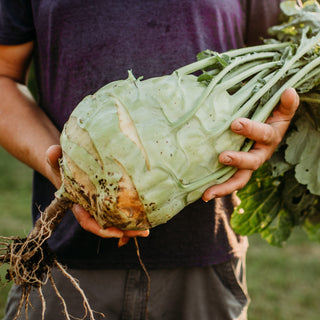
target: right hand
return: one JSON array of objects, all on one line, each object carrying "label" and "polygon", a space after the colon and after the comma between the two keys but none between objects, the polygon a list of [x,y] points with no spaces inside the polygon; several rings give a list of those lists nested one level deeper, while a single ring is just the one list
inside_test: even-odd
[{"label": "right hand", "polygon": [[224,151],[219,155],[219,160],[222,164],[235,167],[239,169],[231,178],[224,183],[212,186],[205,191],[202,199],[207,202],[214,198],[227,195],[244,187],[248,182],[254,170],[257,170],[263,163],[269,159],[284,136],[295,113],[299,105],[299,96],[293,88],[289,88],[282,93],[280,102],[264,124],[259,122],[244,118],[234,120],[231,126],[232,131],[255,141],[255,143],[249,152]]},{"label": "right hand", "polygon": [[[121,230],[115,227],[111,227],[104,229],[102,229],[93,217],[84,208],[77,204],[74,204],[73,209],[72,209],[75,217],[83,229],[94,234],[103,238],[119,238],[119,247],[125,244],[129,241],[131,237],[147,237],[149,234],[149,230],[141,230],[137,231],[133,230]],[[47,153],[47,161],[53,177],[51,182],[59,189],[62,183],[61,178],[59,164],[58,160],[62,157],[62,150],[60,145],[53,145],[48,148]]]}]

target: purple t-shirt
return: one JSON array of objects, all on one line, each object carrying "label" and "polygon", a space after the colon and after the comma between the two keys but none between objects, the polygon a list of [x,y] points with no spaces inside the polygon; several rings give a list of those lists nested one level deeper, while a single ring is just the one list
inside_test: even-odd
[{"label": "purple t-shirt", "polygon": [[[85,1],[61,0],[14,0],[0,0],[0,43],[12,45],[34,40],[35,44],[34,56],[39,92],[39,104],[60,130],[74,108],[86,95],[91,94],[110,81],[127,78],[127,70],[132,70],[136,77],[142,76],[146,78],[168,74],[177,68],[194,61],[197,53],[208,48],[219,52],[257,42],[259,36],[265,35],[267,27],[277,22],[280,0],[263,0],[154,0],[150,1],[134,0],[111,1],[107,0]],[[205,204],[200,200],[190,205],[166,224],[153,228],[148,238],[139,240],[142,258],[148,268],[209,265],[223,262],[235,256],[239,256],[246,248],[246,239],[234,234],[229,224],[229,217],[233,209],[233,197],[229,196]],[[72,267],[81,268],[104,268],[137,267],[138,263],[133,242],[118,249],[116,239],[101,239],[81,229],[70,212],[63,220],[49,242],[61,261]],[[33,220],[39,216],[39,206],[42,210],[49,204],[54,194],[54,187],[35,171],[33,187]]]}]

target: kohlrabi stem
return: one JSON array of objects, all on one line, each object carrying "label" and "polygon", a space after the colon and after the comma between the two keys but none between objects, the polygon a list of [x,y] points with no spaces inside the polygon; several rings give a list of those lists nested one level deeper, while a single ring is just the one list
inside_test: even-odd
[{"label": "kohlrabi stem", "polygon": [[[232,121],[240,117],[247,117],[253,110],[253,108],[263,95],[267,93],[274,85],[284,77],[288,70],[290,70],[297,61],[305,54],[318,44],[320,40],[320,32],[318,35],[308,40],[307,44],[305,43],[298,48],[296,53],[291,59],[286,61],[284,64],[268,82],[258,91],[243,105],[239,111],[235,113],[225,125],[221,127],[219,131],[221,133],[229,128]],[[259,121],[265,121],[272,111],[278,102],[280,98],[281,94],[285,89],[278,93],[278,95],[274,95],[268,102],[269,108],[265,108],[264,114],[262,114],[259,118],[264,119]],[[295,76],[293,81],[287,82],[287,86],[282,88],[288,88],[294,84],[299,80],[301,80],[301,77],[309,72],[319,64],[314,62],[309,62],[307,66],[306,65],[308,71],[304,71],[301,73],[299,73],[300,79]],[[314,59],[316,60],[320,58]]]},{"label": "kohlrabi stem", "polygon": [[212,173],[205,177],[190,183],[186,184],[182,183],[176,176],[171,169],[168,168],[163,165],[162,167],[159,167],[159,169],[164,171],[172,177],[178,187],[186,192],[190,192],[193,191],[210,184],[219,184],[224,182],[228,180],[237,170],[237,168],[226,166],[221,165],[221,167]]},{"label": "kohlrabi stem", "polygon": [[[243,48],[230,50],[224,53],[225,54],[232,58],[243,55],[251,53],[262,52],[274,52],[293,44],[289,42],[279,43],[265,44],[256,46],[252,46]],[[200,70],[202,70],[212,65],[217,62],[217,58],[218,57],[214,56],[209,57],[182,67],[174,71],[181,75],[190,74]]]},{"label": "kohlrabi stem", "polygon": [[246,72],[244,73],[238,74],[225,81],[221,82],[219,85],[226,90],[233,87],[233,86],[255,74],[259,73],[261,71],[265,71],[265,73],[267,73],[275,67],[277,66],[278,62],[276,61],[271,61],[273,62],[269,62],[263,63],[251,68]]},{"label": "kohlrabi stem", "polygon": [[319,78],[320,70],[320,69],[316,69],[311,72],[307,74],[297,83],[296,84],[296,88],[299,88],[301,86],[310,79],[313,79],[311,78],[318,76]]},{"label": "kohlrabi stem", "polygon": [[319,97],[307,96],[302,96],[300,97],[300,101],[306,102],[309,103],[315,103],[320,104],[320,94]]},{"label": "kohlrabi stem", "polygon": [[220,184],[226,181],[234,175],[234,173],[239,169],[232,167],[228,166],[224,166],[222,167],[211,174],[201,179],[196,181],[189,184],[183,185],[181,183],[181,188],[189,192],[199,189],[202,187],[212,184]]},{"label": "kohlrabi stem", "polygon": [[[234,68],[238,67],[240,65],[254,60],[270,58],[274,57],[277,53],[273,52],[264,52],[260,53],[257,53],[253,55],[248,55],[234,60],[217,74],[212,80],[206,88],[194,107],[177,121],[170,125],[175,128],[179,128],[191,119],[201,107],[208,97],[214,88],[223,78],[229,72]],[[248,71],[249,76],[251,71]]]},{"label": "kohlrabi stem", "polygon": [[[226,123],[217,134],[218,135],[229,128],[230,124],[234,119],[248,115],[264,94],[265,94],[285,76],[288,71],[297,63],[299,59],[320,42],[320,34],[316,36],[300,44],[295,54],[290,60],[286,60],[283,65],[269,80],[262,88],[255,93],[231,118],[230,122]],[[286,88],[293,87],[307,74],[320,64],[320,58],[310,62],[293,76],[278,90],[258,113],[254,115],[254,120],[261,121],[265,121],[272,111],[278,102],[282,93]],[[241,64],[257,58],[257,54],[240,59],[236,59],[217,74],[209,84],[196,106],[173,125],[175,127],[179,127],[188,121],[196,113],[212,91],[215,86],[234,68]],[[221,183],[230,178],[238,169],[226,166],[222,166],[220,169],[205,177],[189,184],[184,184],[175,179],[181,189],[190,191],[198,189],[212,183],[218,182]],[[188,66],[177,71],[179,74],[188,73],[189,70],[195,70],[196,61],[188,71]],[[248,151],[251,147],[254,141],[250,141],[243,146],[242,151]],[[276,52],[264,54],[258,54],[261,59],[274,56]],[[269,47],[276,48],[283,48],[289,45],[289,42],[280,46],[269,45]],[[249,52],[253,52],[253,48],[248,48],[248,52],[245,47],[242,51],[244,54]],[[255,73],[248,72],[246,76],[240,78],[244,79]],[[275,63],[266,63],[271,67],[275,67]],[[255,47],[261,50],[267,45]],[[234,50],[238,54],[239,50]],[[233,82],[228,80],[229,84]]]},{"label": "kohlrabi stem", "polygon": [[296,88],[296,84],[306,75],[312,70],[316,67],[320,65],[320,57],[319,57],[314,60],[310,62],[287,81],[281,87],[268,101],[261,109],[260,111],[253,115],[252,120],[263,122],[266,120],[278,102],[284,90],[291,87]]},{"label": "kohlrabi stem", "polygon": [[277,43],[265,44],[254,46],[250,46],[238,49],[231,50],[225,53],[230,57],[234,57],[238,56],[252,53],[265,51],[268,52],[276,52],[293,44],[292,42],[284,42],[280,43]]}]

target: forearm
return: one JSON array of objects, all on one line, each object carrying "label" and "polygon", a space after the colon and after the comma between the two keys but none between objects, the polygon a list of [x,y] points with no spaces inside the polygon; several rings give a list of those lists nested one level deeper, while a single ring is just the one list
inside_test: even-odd
[{"label": "forearm", "polygon": [[46,160],[46,152],[49,146],[55,144],[59,144],[59,138],[60,134],[53,124],[43,111],[39,108],[29,92],[25,86],[19,84],[9,77],[0,76],[0,144],[10,153],[15,157],[40,173],[46,177],[57,186],[58,184],[58,178],[52,171]]}]

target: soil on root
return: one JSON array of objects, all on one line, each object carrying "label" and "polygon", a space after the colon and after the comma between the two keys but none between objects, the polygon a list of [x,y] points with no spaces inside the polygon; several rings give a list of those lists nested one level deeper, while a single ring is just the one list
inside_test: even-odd
[{"label": "soil on root", "polygon": [[[28,285],[37,286],[41,284],[47,276],[51,269],[55,265],[56,256],[50,249],[46,242],[43,243],[40,248],[34,241],[28,241],[27,238],[19,239],[21,238],[15,238],[8,246],[7,253],[2,256],[3,257],[0,261],[3,264],[8,263],[9,267],[7,270],[5,278],[8,281],[12,281],[20,285]],[[20,265],[17,265],[18,261]]]},{"label": "soil on root", "polygon": [[70,200],[63,198],[55,198],[52,202],[41,215],[27,238],[22,239],[15,237],[0,237],[0,266],[6,264],[8,265],[5,278],[7,282],[11,281],[22,288],[22,293],[19,306],[14,320],[18,319],[24,309],[27,317],[30,300],[29,300],[31,289],[34,288],[38,291],[42,304],[41,320],[45,318],[46,302],[42,292],[42,286],[49,282],[52,286],[61,302],[64,309],[65,318],[69,320],[73,317],[68,313],[67,306],[55,283],[51,274],[52,268],[56,268],[61,271],[66,278],[71,282],[74,287],[81,295],[83,299],[84,312],[85,314],[83,319],[88,315],[91,320],[94,320],[93,312],[83,291],[80,287],[77,280],[72,277],[66,270],[56,259],[55,255],[48,246],[47,241],[65,214],[72,206]]}]

